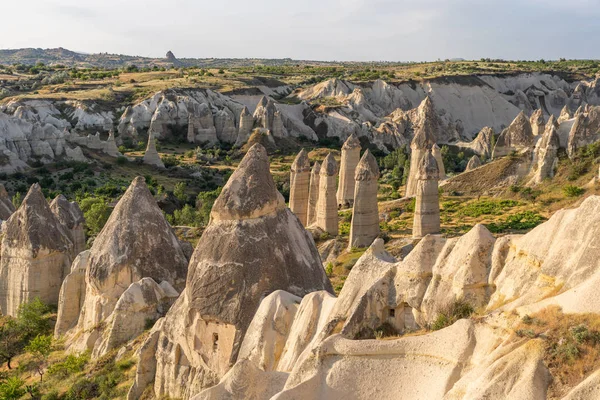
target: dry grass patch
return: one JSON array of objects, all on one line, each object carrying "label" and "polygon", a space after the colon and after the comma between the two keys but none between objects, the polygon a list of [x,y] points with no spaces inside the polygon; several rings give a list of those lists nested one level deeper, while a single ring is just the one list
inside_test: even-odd
[{"label": "dry grass patch", "polygon": [[515,332],[517,337],[538,338],[544,340],[545,346],[544,361],[554,379],[549,387],[548,398],[561,398],[572,388],[581,382],[591,373],[600,367],[600,315],[591,313],[581,314],[565,314],[559,307],[553,306],[532,315],[523,317]]}]

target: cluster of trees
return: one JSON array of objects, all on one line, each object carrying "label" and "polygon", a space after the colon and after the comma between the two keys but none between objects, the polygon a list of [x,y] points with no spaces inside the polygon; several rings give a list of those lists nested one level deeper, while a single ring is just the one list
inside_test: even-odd
[{"label": "cluster of trees", "polygon": [[[48,367],[48,358],[55,347],[49,313],[52,310],[37,298],[30,302],[22,304],[16,317],[4,316],[0,318],[0,364],[6,364],[9,372],[14,370],[13,359],[22,354],[27,353],[29,357],[26,363],[19,365],[19,371],[27,370],[38,375],[41,383]],[[39,398],[39,389],[37,385],[26,385],[17,374],[9,374],[0,375],[0,398],[8,400],[17,399],[28,393],[34,398]]]}]

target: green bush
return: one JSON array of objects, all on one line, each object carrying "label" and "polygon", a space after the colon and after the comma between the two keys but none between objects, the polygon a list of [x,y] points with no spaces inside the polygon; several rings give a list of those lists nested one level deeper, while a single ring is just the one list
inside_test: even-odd
[{"label": "green bush", "polygon": [[101,197],[89,197],[84,199],[80,202],[80,206],[83,212],[85,217],[88,236],[94,236],[100,232],[106,223],[110,215],[111,211],[106,200]]},{"label": "green bush", "polygon": [[0,384],[0,399],[5,400],[16,400],[21,398],[26,392],[24,386],[24,382],[20,378],[16,377],[11,377],[6,380]]},{"label": "green bush", "polygon": [[563,193],[568,197],[577,197],[583,194],[586,191],[582,188],[578,187],[574,185],[566,185],[563,189]]},{"label": "green bush", "polygon": [[182,202],[186,202],[187,200],[187,193],[186,195],[187,184],[184,182],[179,182],[175,184],[173,193],[176,198]]},{"label": "green bush", "polygon": [[533,228],[545,221],[545,218],[538,214],[532,211],[525,211],[510,215],[503,220],[497,223],[491,223],[487,225],[488,229],[493,233],[497,233],[509,230],[528,230]]},{"label": "green bush", "polygon": [[179,160],[175,157],[171,155],[163,155],[161,158],[162,161],[166,168],[174,167],[179,165],[180,164]]},{"label": "green bush", "polygon": [[85,366],[89,360],[89,355],[86,353],[79,355],[69,354],[63,362],[52,364],[48,369],[48,374],[52,376],[56,376],[60,378],[65,378],[71,375],[82,371]]},{"label": "green bush", "polygon": [[456,301],[447,306],[443,307],[439,310],[435,320],[431,325],[431,330],[439,330],[451,325],[457,321],[461,319],[468,318],[474,313],[474,308],[470,304],[465,301],[461,300],[456,300]]},{"label": "green bush", "polygon": [[327,276],[331,276],[333,274],[333,270],[334,266],[331,262],[329,262],[326,267],[325,269]]}]

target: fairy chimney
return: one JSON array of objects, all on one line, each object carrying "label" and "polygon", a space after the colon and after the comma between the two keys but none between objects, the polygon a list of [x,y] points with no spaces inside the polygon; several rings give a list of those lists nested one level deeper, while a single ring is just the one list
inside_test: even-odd
[{"label": "fairy chimney", "polygon": [[379,234],[379,218],[377,198],[378,187],[379,169],[375,157],[367,150],[361,159],[356,169],[355,176],[355,191],[349,244],[349,248],[354,247],[368,247]]},{"label": "fairy chimney", "polygon": [[339,186],[337,192],[337,206],[344,207],[352,206],[354,199],[354,192],[355,184],[354,177],[356,168],[360,160],[360,155],[361,147],[360,142],[354,134],[351,134],[345,142],[342,148],[341,155],[341,159],[339,171]]}]

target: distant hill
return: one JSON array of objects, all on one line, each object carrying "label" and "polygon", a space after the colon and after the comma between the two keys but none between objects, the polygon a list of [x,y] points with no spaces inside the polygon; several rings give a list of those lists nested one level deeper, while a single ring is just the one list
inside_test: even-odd
[{"label": "distant hill", "polygon": [[[89,54],[75,52],[64,48],[47,49],[33,48],[25,48],[23,49],[0,49],[0,65],[12,65],[17,64],[34,65],[41,62],[47,65],[58,65],[88,67],[115,68],[133,65],[140,67],[165,66],[193,66],[210,68],[211,67],[239,67],[259,65],[268,65],[272,66],[309,63],[307,61],[284,59],[247,59],[185,58],[179,59],[169,50],[164,58],[154,58],[105,53]],[[320,62],[310,61],[310,65],[329,65],[338,64],[335,62]]]}]

